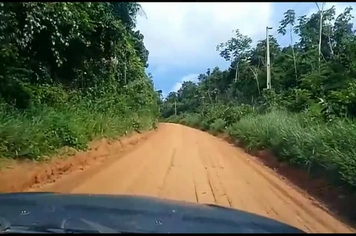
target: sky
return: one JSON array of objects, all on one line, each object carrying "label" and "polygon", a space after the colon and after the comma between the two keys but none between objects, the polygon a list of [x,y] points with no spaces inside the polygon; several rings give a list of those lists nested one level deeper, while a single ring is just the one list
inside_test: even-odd
[{"label": "sky", "polygon": [[[219,54],[216,50],[217,45],[230,39],[233,35],[234,30],[239,29],[241,33],[250,37],[254,43],[266,37],[266,26],[271,26],[270,35],[275,36],[280,44],[284,46],[288,45],[290,41],[289,37],[276,34],[279,23],[283,18],[283,13],[290,9],[294,9],[297,17],[318,12],[315,2],[286,2],[282,3],[264,2],[249,3],[239,2],[194,3],[172,2],[146,2],[140,3],[145,13],[137,18],[137,28],[144,36],[144,43],[149,52],[149,66],[145,71],[152,74],[155,88],[162,91],[165,98],[170,91],[178,91],[183,81],[197,81],[197,76],[201,73],[205,73],[207,69],[217,66],[222,69],[226,69],[229,65]],[[327,2],[324,9],[328,9],[334,5],[336,10],[336,15],[342,13],[345,7],[352,6],[354,15],[356,10],[356,3]]]}]

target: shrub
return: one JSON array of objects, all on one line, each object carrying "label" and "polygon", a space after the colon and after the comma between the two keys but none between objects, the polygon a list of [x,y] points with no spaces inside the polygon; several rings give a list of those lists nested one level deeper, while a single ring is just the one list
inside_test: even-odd
[{"label": "shrub", "polygon": [[62,108],[54,108],[43,105],[40,107],[29,109],[22,112],[20,111],[8,109],[6,105],[0,106],[0,157],[21,157],[37,159],[44,155],[54,154],[56,150],[64,146],[67,146],[82,150],[86,148],[87,143],[93,139],[103,137],[112,138],[122,136],[126,131],[151,129],[154,123],[155,115],[147,111],[139,111],[128,113],[116,113],[115,111],[120,109],[124,104],[113,106],[105,110],[96,109],[95,107],[100,105],[99,101],[88,104],[90,102],[83,99],[78,103],[71,103],[67,105],[62,104]]},{"label": "shrub", "polygon": [[356,125],[348,120],[339,120],[328,124],[320,122],[306,121],[301,114],[292,114],[282,111],[273,111],[262,115],[251,115],[247,116],[231,126],[227,129],[230,136],[241,141],[245,145],[247,149],[269,149],[281,160],[306,169],[311,175],[321,175],[334,182],[342,182],[352,187],[356,187],[356,150],[353,149],[356,144]]},{"label": "shrub", "polygon": [[182,124],[190,126],[196,128],[200,128],[201,116],[199,114],[193,113],[194,114],[189,114],[185,115],[185,116],[182,120],[181,122]]},{"label": "shrub", "polygon": [[216,120],[210,125],[210,132],[213,132],[211,133],[216,134],[220,132],[223,132],[225,128],[226,122],[222,119],[220,118]]}]

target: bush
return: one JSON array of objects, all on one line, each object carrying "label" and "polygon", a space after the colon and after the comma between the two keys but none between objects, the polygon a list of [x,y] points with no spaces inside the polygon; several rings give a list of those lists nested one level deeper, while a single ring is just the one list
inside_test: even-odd
[{"label": "bush", "polygon": [[210,132],[213,132],[211,133],[216,134],[220,132],[223,132],[225,128],[226,122],[222,119],[220,118],[216,120],[210,125]]},{"label": "bush", "polygon": [[200,129],[204,131],[221,132],[224,130],[225,126],[228,126],[238,121],[243,117],[256,111],[252,106],[243,104],[236,106],[229,106],[221,104],[213,104],[215,105],[208,106],[203,109],[201,113],[186,113],[175,116],[174,115],[166,119],[169,122],[178,123]]},{"label": "bush", "polygon": [[185,116],[181,121],[182,124],[190,126],[196,128],[200,128],[201,116],[199,114],[193,113],[194,114],[189,114],[185,115]]},{"label": "bush", "polygon": [[155,115],[150,112],[143,110],[133,111],[125,113],[117,113],[116,110],[125,110],[122,106],[128,106],[122,103],[100,111],[103,101],[90,101],[83,99],[79,103],[62,104],[61,108],[54,108],[43,105],[40,107],[29,109],[22,112],[12,109],[5,105],[0,106],[0,157],[19,157],[37,159],[44,155],[49,155],[55,153],[57,149],[66,146],[82,150],[86,149],[87,143],[93,139],[105,137],[110,138],[118,137],[132,130],[144,130],[152,128],[156,119]]},{"label": "bush", "polygon": [[165,120],[168,122],[173,123],[181,123],[182,118],[183,120],[183,115],[174,115],[169,117]]},{"label": "bush", "polygon": [[240,141],[245,145],[247,149],[269,149],[281,160],[306,169],[311,175],[321,175],[328,178],[331,181],[339,183],[342,182],[352,187],[356,187],[356,151],[354,147],[356,144],[356,125],[348,120],[339,120],[328,124],[324,123],[319,123],[304,119],[301,114],[292,114],[282,111],[273,111],[263,115],[251,115],[247,116],[231,126],[227,130],[230,136]]}]

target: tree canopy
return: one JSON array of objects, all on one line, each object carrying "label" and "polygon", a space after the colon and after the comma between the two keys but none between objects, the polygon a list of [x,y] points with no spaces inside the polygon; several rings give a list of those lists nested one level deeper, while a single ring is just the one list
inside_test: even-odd
[{"label": "tree canopy", "polygon": [[139,4],[134,2],[87,2],[83,3],[69,2],[55,2],[51,3],[39,2],[15,2],[11,3],[0,3],[0,15],[2,23],[0,27],[0,95],[7,102],[19,108],[28,108],[36,99],[37,90],[33,86],[51,85],[92,94],[96,96],[106,89],[113,89],[117,93],[132,82],[149,80],[143,69],[148,66],[148,52],[143,43],[143,35],[135,29],[136,17],[142,10]]},{"label": "tree canopy", "polygon": [[[284,47],[280,46],[275,37],[269,35],[271,65],[272,91],[266,91],[266,39],[260,40],[253,48],[251,38],[236,29],[234,37],[224,43],[218,44],[217,49],[218,53],[226,60],[230,62],[230,66],[226,71],[218,68],[208,69],[206,73],[199,74],[199,83],[184,83],[179,91],[170,93],[163,104],[162,115],[167,117],[173,114],[172,102],[176,100],[178,113],[194,111],[201,111],[204,104],[222,103],[227,104],[231,103],[240,104],[256,104],[265,102],[264,98],[268,95],[280,106],[285,107],[294,112],[308,112],[322,116],[327,119],[331,119],[336,116],[343,117],[354,117],[356,113],[355,78],[356,62],[356,37],[352,22],[351,7],[346,7],[341,14],[335,16],[335,7],[317,12],[308,17],[305,15],[297,18],[294,9],[286,11],[281,21],[277,32],[284,37],[288,31],[290,38],[290,44]],[[319,38],[320,20],[320,14],[322,14],[322,30]],[[321,39],[320,62],[318,53],[319,39]],[[293,34],[298,34],[298,41],[293,40]]]}]

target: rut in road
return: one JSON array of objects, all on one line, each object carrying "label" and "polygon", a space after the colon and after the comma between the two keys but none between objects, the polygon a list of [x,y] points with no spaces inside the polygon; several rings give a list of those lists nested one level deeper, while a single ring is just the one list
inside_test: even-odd
[{"label": "rut in road", "polygon": [[[194,202],[214,204],[235,208],[254,213],[278,220],[301,229],[307,232],[354,232],[352,228],[347,226],[316,205],[293,186],[277,176],[273,171],[262,165],[241,150],[218,138],[198,130],[175,124],[160,124],[157,132],[131,152],[112,163],[108,166],[80,181],[77,185],[66,190],[60,188],[61,181],[48,187],[44,186],[43,191],[58,191],[76,193],[109,194],[125,194],[142,195]],[[69,176],[62,181],[74,183],[76,176]]]}]

